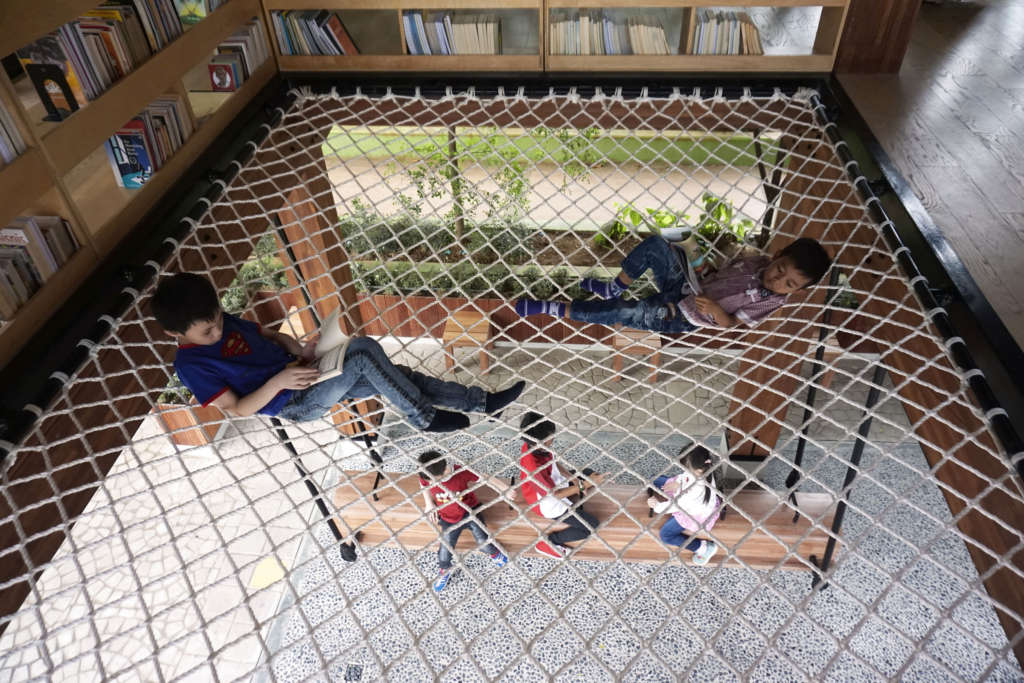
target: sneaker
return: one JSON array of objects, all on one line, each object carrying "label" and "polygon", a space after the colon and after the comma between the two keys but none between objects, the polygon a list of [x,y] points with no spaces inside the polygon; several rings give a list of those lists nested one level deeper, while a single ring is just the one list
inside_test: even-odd
[{"label": "sneaker", "polygon": [[712,541],[702,541],[702,545],[698,550],[694,552],[693,557],[694,564],[698,566],[703,566],[707,564],[717,551],[717,544]]},{"label": "sneaker", "polygon": [[508,557],[504,554],[499,551],[494,554],[490,556],[491,559],[497,567],[502,567],[506,565],[508,561]]},{"label": "sneaker", "polygon": [[451,578],[453,572],[449,568],[448,570],[440,569],[438,578],[434,581],[433,586],[435,592],[440,592],[444,589]]},{"label": "sneaker", "polygon": [[567,549],[563,546],[556,544],[550,544],[545,541],[539,541],[535,547],[537,551],[541,553],[557,559],[562,559],[564,556]]}]

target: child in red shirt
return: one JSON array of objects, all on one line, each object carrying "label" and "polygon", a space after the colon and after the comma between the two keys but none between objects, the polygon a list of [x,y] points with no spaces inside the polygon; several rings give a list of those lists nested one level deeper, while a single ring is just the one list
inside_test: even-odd
[{"label": "child in red shirt", "polygon": [[566,544],[584,539],[597,527],[598,519],[584,510],[581,503],[574,504],[566,499],[578,492],[582,498],[586,486],[599,484],[603,477],[587,468],[574,478],[569,478],[557,468],[553,455],[547,448],[551,446],[556,428],[554,424],[535,412],[528,412],[523,416],[520,428],[524,434],[523,455],[520,461],[520,477],[523,496],[536,514],[548,519],[555,519],[569,526],[548,535],[547,541],[541,539],[535,547],[539,552],[560,559],[571,549]]},{"label": "child in red shirt", "polygon": [[438,451],[429,451],[419,455],[420,477],[426,509],[431,519],[437,522],[441,531],[441,545],[438,553],[439,575],[433,585],[436,592],[443,590],[452,576],[451,568],[454,549],[463,530],[469,528],[481,550],[489,555],[498,567],[504,566],[508,559],[490,540],[489,534],[483,525],[482,512],[473,512],[479,504],[475,491],[467,489],[479,479],[475,473],[458,465],[454,466],[448,477],[444,477],[447,469],[447,461]]}]

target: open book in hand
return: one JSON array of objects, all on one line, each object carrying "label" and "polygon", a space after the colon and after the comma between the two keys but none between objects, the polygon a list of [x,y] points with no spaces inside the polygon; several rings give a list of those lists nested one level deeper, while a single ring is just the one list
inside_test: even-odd
[{"label": "open book in hand", "polygon": [[339,305],[328,317],[321,326],[320,335],[315,352],[316,365],[321,374],[315,384],[332,378],[340,374],[343,369],[345,354],[351,338],[340,330],[339,319],[341,309]]}]

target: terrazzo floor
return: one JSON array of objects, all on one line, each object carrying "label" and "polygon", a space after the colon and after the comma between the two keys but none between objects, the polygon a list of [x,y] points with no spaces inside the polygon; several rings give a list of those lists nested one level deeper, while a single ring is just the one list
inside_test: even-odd
[{"label": "terrazzo floor", "polygon": [[[360,561],[346,565],[328,551],[333,541],[323,524],[298,552],[302,575],[291,577],[298,595],[285,600],[266,640],[273,657],[255,680],[520,680],[840,681],[898,679],[911,681],[966,680],[1016,681],[1024,678],[983,591],[978,590],[977,575],[962,542],[944,527],[950,515],[938,491],[919,477],[925,462],[917,445],[877,443],[867,448],[842,534],[848,545],[826,591],[812,591],[809,572],[753,571],[733,568],[570,561],[520,557],[498,570],[479,552],[461,556],[461,570],[439,596],[429,587],[436,571],[436,549],[362,548]],[[649,476],[662,469],[684,440],[666,437],[655,443],[617,433],[597,433],[584,445],[569,437],[555,441],[559,451],[574,465],[610,469],[627,462],[636,475]],[[447,442],[459,459],[485,474],[507,474],[519,448],[512,430],[483,423]],[[837,490],[844,474],[850,442],[830,442],[808,449],[805,469],[814,474],[803,490]],[[427,442],[397,426],[390,433],[403,447],[383,449],[387,470],[408,471],[412,463],[400,450],[413,454]],[[782,489],[792,454],[785,452],[757,472],[758,480]],[[359,456],[338,463],[344,470],[365,467],[369,462]]]}]

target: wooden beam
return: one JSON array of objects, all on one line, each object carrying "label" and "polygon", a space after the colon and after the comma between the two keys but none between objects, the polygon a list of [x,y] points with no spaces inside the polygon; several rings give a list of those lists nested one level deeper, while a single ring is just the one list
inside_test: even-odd
[{"label": "wooden beam", "polygon": [[834,70],[841,73],[898,73],[908,47],[914,25],[922,0],[850,0],[843,32],[839,43]]}]

